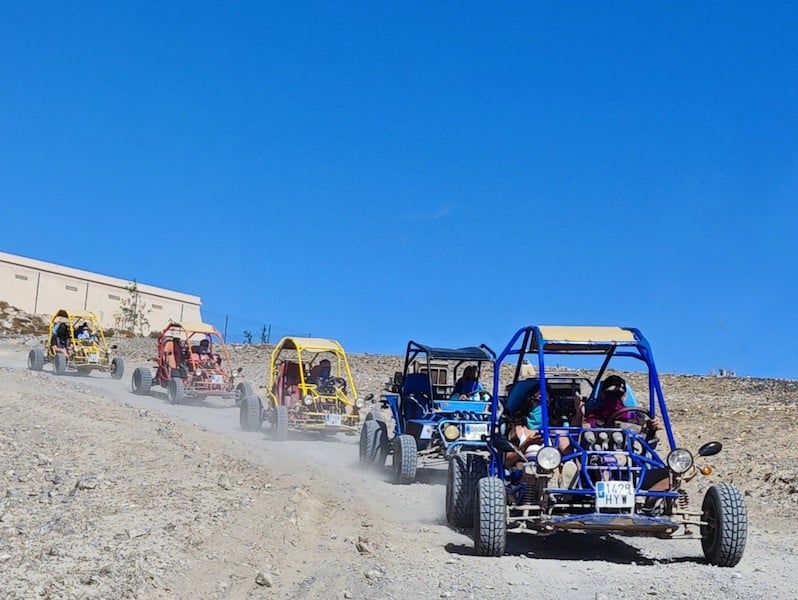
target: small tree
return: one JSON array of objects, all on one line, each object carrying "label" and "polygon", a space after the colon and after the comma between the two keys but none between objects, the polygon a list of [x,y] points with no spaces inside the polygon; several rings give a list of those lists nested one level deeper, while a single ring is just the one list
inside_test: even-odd
[{"label": "small tree", "polygon": [[242,332],[245,342],[245,344],[250,344],[252,343],[253,335],[251,331],[246,330]]},{"label": "small tree", "polygon": [[118,310],[114,317],[117,328],[127,330],[139,335],[144,335],[144,330],[149,327],[149,322],[146,315],[151,311],[142,297],[138,289],[135,279],[132,283],[124,288],[129,293],[126,298],[122,299]]},{"label": "small tree", "polygon": [[260,340],[261,344],[267,344],[269,341],[269,331],[266,325],[263,325],[263,326],[260,333]]}]

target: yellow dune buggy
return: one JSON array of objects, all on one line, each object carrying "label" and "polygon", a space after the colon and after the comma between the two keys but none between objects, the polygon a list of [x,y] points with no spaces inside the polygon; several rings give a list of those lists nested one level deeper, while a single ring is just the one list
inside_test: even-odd
[{"label": "yellow dune buggy", "polygon": [[285,337],[275,346],[270,357],[268,397],[265,403],[255,395],[240,400],[240,425],[244,431],[255,431],[260,429],[263,422],[268,422],[274,438],[280,440],[285,439],[289,430],[331,433],[343,432],[354,436],[359,430],[360,424],[359,410],[368,399],[358,398],[345,350],[337,341],[323,338]]},{"label": "yellow dune buggy", "polygon": [[61,309],[51,317],[48,332],[48,339],[43,342],[44,348],[36,347],[30,350],[28,357],[28,366],[30,370],[41,371],[46,363],[52,362],[54,373],[60,375],[73,370],[85,376],[94,370],[108,372],[115,379],[120,379],[124,372],[124,360],[120,357],[111,357],[111,350],[117,349],[116,345],[108,346],[100,322],[93,312],[73,312]]}]

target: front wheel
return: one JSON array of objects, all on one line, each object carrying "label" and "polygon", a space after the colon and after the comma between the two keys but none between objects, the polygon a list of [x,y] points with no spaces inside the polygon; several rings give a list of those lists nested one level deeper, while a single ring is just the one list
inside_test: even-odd
[{"label": "front wheel", "polygon": [[413,482],[416,478],[417,464],[417,445],[414,437],[403,433],[394,439],[393,466],[392,472],[393,478],[393,482],[399,484],[408,484]]},{"label": "front wheel", "polygon": [[67,367],[67,356],[59,352],[54,355],[53,365],[55,374],[62,375],[66,373]]},{"label": "front wheel", "polygon": [[185,395],[185,387],[182,379],[178,378],[172,378],[169,382],[167,390],[167,395],[168,401],[172,404],[179,404],[183,399]]},{"label": "front wheel", "polygon": [[41,371],[43,367],[45,359],[43,349],[37,347],[30,350],[28,357],[28,369],[35,371]]},{"label": "front wheel", "polygon": [[243,399],[250,396],[254,396],[255,394],[254,390],[251,384],[247,382],[241,382],[236,385],[235,391],[236,393],[235,397],[235,401],[236,405],[240,405]]},{"label": "front wheel", "polygon": [[286,405],[278,405],[271,410],[271,426],[273,439],[277,441],[283,441],[287,439],[289,422],[288,409]]},{"label": "front wheel", "polygon": [[134,370],[132,378],[132,390],[135,395],[146,395],[150,393],[152,382],[152,376],[151,371],[147,368],[138,367]]},{"label": "front wheel", "polygon": [[507,537],[507,503],[504,482],[497,477],[483,477],[477,484],[474,515],[474,545],[476,554],[482,556],[501,556],[505,553]]},{"label": "front wheel", "polygon": [[359,453],[359,460],[361,465],[378,468],[380,470],[384,468],[388,447],[387,425],[382,421],[376,420],[370,413],[371,418],[364,421],[360,434]]},{"label": "front wheel", "polygon": [[114,357],[111,362],[111,367],[110,371],[112,379],[118,380],[122,378],[124,373],[124,360],[120,357]]},{"label": "front wheel", "polygon": [[471,453],[457,453],[451,459],[448,466],[446,496],[446,515],[448,523],[455,528],[468,528],[473,524],[474,500],[477,484],[480,479],[487,476],[487,466],[483,456]]},{"label": "front wheel", "polygon": [[242,430],[250,432],[258,431],[261,427],[262,417],[261,401],[256,395],[248,395],[240,399],[239,404],[239,409],[240,425]]},{"label": "front wheel", "polygon": [[738,564],[742,557],[745,548],[747,536],[747,511],[742,493],[736,486],[725,483],[711,485],[705,494],[702,506],[702,520],[706,523],[700,527],[702,548],[707,561],[711,564],[723,567],[732,567]]}]

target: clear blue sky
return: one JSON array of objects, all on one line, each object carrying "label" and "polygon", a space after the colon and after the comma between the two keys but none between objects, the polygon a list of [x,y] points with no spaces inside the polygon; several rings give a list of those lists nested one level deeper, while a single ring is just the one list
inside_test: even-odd
[{"label": "clear blue sky", "polygon": [[722,366],[746,375],[798,377],[796,354],[798,139],[798,13],[792,3],[513,3],[448,2],[348,3],[184,2],[5,4],[0,22],[0,250],[202,295],[206,316],[235,315],[241,323],[269,323],[338,339],[352,351],[400,353],[409,337],[442,346],[485,341],[500,348],[522,324],[633,324],[647,334],[664,372],[704,373]]}]

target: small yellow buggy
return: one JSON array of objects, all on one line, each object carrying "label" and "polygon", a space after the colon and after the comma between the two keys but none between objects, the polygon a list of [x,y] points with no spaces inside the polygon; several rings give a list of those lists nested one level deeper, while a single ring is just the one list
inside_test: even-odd
[{"label": "small yellow buggy", "polygon": [[343,432],[352,435],[359,431],[361,421],[359,411],[368,399],[359,399],[344,348],[335,340],[320,338],[298,337],[287,337],[280,340],[271,353],[267,402],[263,403],[256,395],[241,400],[240,408],[240,423],[243,430],[252,431],[260,429],[263,422],[268,421],[275,439],[285,439],[289,430],[331,433]]},{"label": "small yellow buggy", "polygon": [[116,350],[116,345],[108,346],[101,324],[94,313],[83,311],[69,311],[62,308],[51,317],[48,330],[48,338],[43,343],[43,347],[32,348],[28,355],[28,368],[40,372],[45,364],[52,363],[54,373],[60,375],[70,371],[75,371],[85,376],[94,370],[108,372],[113,379],[120,379],[124,372],[124,360],[120,357],[111,357],[111,350]]}]

